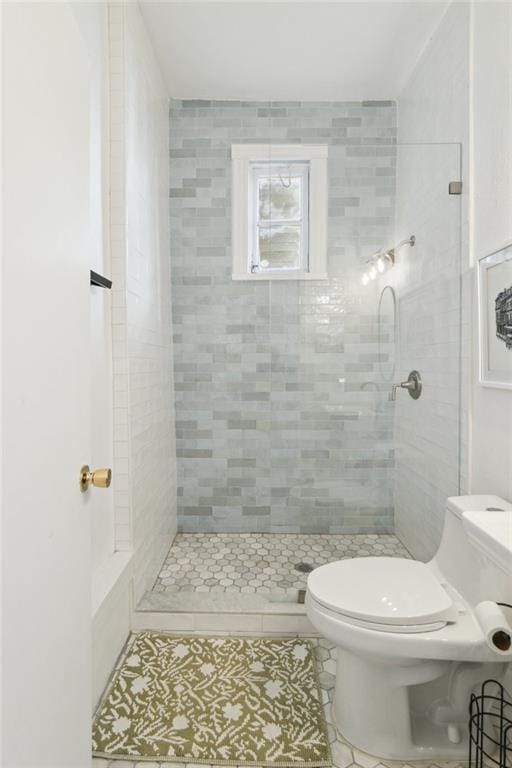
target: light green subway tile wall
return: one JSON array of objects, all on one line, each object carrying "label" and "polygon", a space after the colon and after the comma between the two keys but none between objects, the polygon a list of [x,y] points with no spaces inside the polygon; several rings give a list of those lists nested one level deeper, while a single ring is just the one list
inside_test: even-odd
[{"label": "light green subway tile wall", "polygon": [[[378,339],[376,290],[361,286],[362,265],[372,252],[393,240],[396,156],[396,111],[393,102],[339,103],[172,101],[170,113],[171,178],[170,201],[175,381],[180,529],[184,531],[297,532],[337,533],[390,532],[393,528],[392,489],[394,466],[391,402],[380,372],[391,356],[391,337],[385,330]],[[231,277],[231,144],[243,142],[312,142],[329,144],[328,282],[232,282]]]}]

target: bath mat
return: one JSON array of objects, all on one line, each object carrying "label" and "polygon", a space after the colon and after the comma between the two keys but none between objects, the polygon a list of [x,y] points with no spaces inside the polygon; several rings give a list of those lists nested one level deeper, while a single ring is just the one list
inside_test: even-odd
[{"label": "bath mat", "polygon": [[330,753],[317,678],[313,644],[299,638],[278,639],[260,638],[176,636],[146,631],[135,635],[130,647],[107,690],[93,722],[93,754],[98,757],[172,762],[235,765],[318,767],[330,765]]}]

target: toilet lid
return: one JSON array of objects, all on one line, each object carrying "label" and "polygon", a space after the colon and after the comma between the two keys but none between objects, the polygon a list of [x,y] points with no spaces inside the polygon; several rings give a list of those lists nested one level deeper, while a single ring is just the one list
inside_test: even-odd
[{"label": "toilet lid", "polygon": [[399,558],[377,557],[364,557],[335,562],[317,568],[308,577],[308,591],[317,602],[334,611],[353,618],[378,624],[403,626],[428,624],[441,621],[447,622],[456,620],[457,613],[451,598],[428,566],[423,563]]}]

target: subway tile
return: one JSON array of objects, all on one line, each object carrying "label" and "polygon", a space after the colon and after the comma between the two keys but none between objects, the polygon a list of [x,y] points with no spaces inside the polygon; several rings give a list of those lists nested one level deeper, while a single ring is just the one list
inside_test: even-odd
[{"label": "subway tile", "polygon": [[[385,395],[375,390],[381,359],[374,344],[376,314],[360,284],[359,260],[389,240],[394,193],[394,155],[379,142],[394,138],[394,106],[365,106],[355,103],[291,103],[195,102],[170,104],[171,188],[196,190],[196,198],[171,197],[174,349],[181,524],[187,530],[269,530],[286,527],[291,531],[310,525],[311,513],[321,511],[324,517],[311,521],[326,531],[336,526],[355,528],[353,516],[339,517],[356,482],[373,515],[361,514],[361,526],[380,525],[389,515],[393,465],[371,466],[371,460],[378,461],[379,446],[392,440],[392,421],[379,416],[379,429],[371,431],[378,403]],[[330,146],[329,260],[333,277],[328,284],[236,284],[231,281],[230,222],[231,167],[230,147],[233,142],[285,141],[325,140]],[[370,463],[352,467],[342,461],[341,451]],[[184,508],[212,507],[213,515],[185,514]],[[314,478],[323,485],[315,492]],[[385,478],[376,475],[379,470],[388,472]],[[392,173],[381,177],[378,170]]]}]

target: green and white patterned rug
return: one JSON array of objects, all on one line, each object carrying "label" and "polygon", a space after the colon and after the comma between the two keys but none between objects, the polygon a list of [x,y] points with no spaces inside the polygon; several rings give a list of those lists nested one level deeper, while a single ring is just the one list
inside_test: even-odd
[{"label": "green and white patterned rug", "polygon": [[236,637],[180,637],[147,631],[135,636],[101,703],[93,723],[93,755],[101,757],[159,761],[238,765],[317,767],[331,765],[330,753],[317,678],[313,644],[299,638],[279,639],[248,639]]}]

